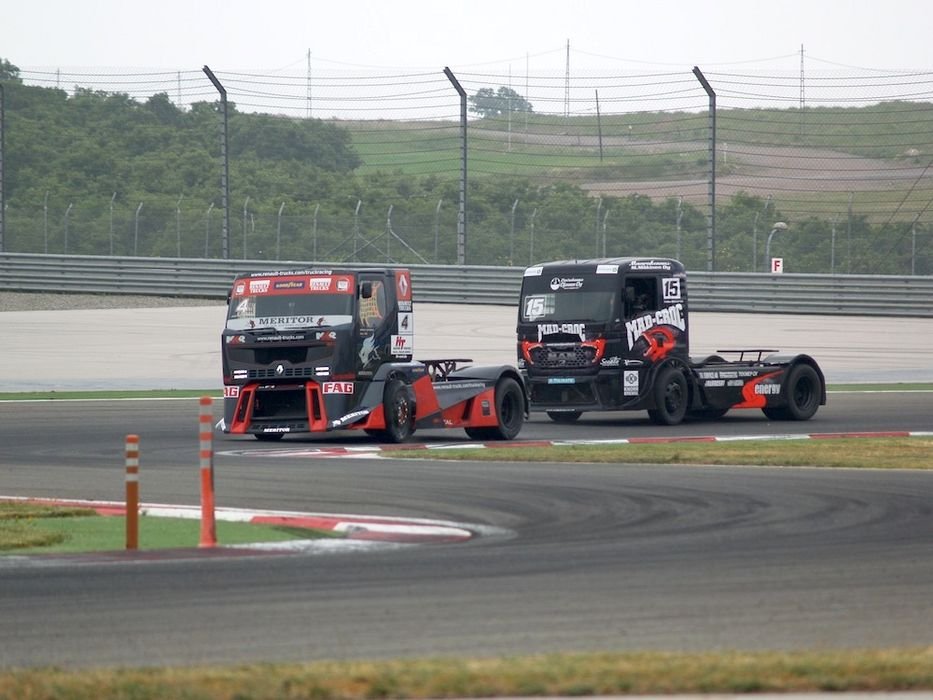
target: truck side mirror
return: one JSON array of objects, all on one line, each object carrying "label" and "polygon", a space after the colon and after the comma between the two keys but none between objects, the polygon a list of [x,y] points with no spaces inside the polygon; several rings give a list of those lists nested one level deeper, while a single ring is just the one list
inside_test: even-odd
[{"label": "truck side mirror", "polygon": [[372,282],[368,281],[363,281],[360,286],[360,298],[367,299],[371,298],[373,293]]}]

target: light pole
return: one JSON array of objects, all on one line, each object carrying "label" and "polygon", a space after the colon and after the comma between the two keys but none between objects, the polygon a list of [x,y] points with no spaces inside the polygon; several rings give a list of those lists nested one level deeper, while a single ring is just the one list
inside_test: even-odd
[{"label": "light pole", "polygon": [[244,202],[243,213],[243,259],[245,260],[247,256],[247,228],[248,206],[250,200],[250,196],[247,196]]},{"label": "light pole", "polygon": [[508,262],[509,267],[513,265],[514,255],[515,217],[516,209],[519,203],[519,199],[516,199],[511,209],[511,222],[510,245],[510,252]]},{"label": "light pole", "polygon": [[139,218],[141,210],[143,207],[143,202],[140,202],[136,210],[134,220],[134,238],[133,255],[136,256],[138,255],[139,221]]},{"label": "light pole", "polygon": [[113,256],[114,248],[114,237],[113,218],[114,202],[118,192],[114,192],[111,199],[110,204],[110,215],[109,226],[110,242],[109,240],[110,255]]},{"label": "light pole", "polygon": [[277,223],[276,246],[276,260],[280,260],[280,249],[281,227],[282,214],[285,206],[285,202],[283,201],[280,207],[278,212]]},{"label": "light pole", "polygon": [[209,258],[210,233],[211,227],[211,217],[212,211],[214,207],[214,202],[211,202],[207,210],[206,217],[205,249],[204,257]]},{"label": "light pole", "polygon": [[788,229],[788,225],[784,222],[779,221],[774,223],[767,239],[765,254],[765,268],[770,271],[770,251],[771,241],[774,235],[779,231],[785,231]]},{"label": "light pole", "polygon": [[69,239],[69,220],[70,214],[73,208],[73,203],[70,203],[66,210],[64,217],[64,252],[67,256],[68,251]]},{"label": "light pole", "polygon": [[439,199],[436,207],[434,221],[434,263],[437,264],[438,260],[439,225],[439,215],[443,199]]},{"label": "light pole", "polygon": [[176,257],[181,258],[181,245],[180,222],[180,214],[181,216],[180,207],[183,196],[183,192],[179,197],[176,203]]}]

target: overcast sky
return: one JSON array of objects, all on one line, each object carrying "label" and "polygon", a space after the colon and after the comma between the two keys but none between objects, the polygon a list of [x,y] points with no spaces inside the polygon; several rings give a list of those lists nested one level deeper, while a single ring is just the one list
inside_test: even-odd
[{"label": "overcast sky", "polygon": [[25,70],[115,69],[198,70],[206,64],[219,71],[259,69],[304,72],[309,51],[316,71],[367,68],[436,70],[445,66],[464,71],[500,70],[563,71],[570,40],[572,69],[653,70],[699,66],[707,71],[732,67],[793,70],[799,67],[801,44],[810,70],[838,68],[835,64],[865,68],[930,70],[933,66],[930,3],[925,0],[697,0],[466,0],[158,0],[8,0],[0,15],[0,55]]}]

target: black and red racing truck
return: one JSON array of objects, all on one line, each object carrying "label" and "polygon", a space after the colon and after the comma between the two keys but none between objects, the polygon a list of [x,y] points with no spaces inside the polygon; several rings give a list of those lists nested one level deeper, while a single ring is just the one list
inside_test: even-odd
[{"label": "black and red racing truck", "polygon": [[698,358],[690,357],[687,278],[684,266],[676,260],[663,258],[623,257],[608,259],[554,261],[529,267],[523,274],[517,330],[518,364],[525,381],[532,411],[543,411],[558,423],[574,422],[586,411],[646,410],[653,423],[675,425],[687,417],[707,419],[720,418],[731,409],[761,409],[767,418],[775,420],[808,420],[826,400],[825,378],[815,359],[805,354],[784,354],[764,349],[718,350],[716,354]]},{"label": "black and red racing truck", "polygon": [[466,359],[413,361],[414,323],[411,277],[408,269],[375,268],[371,269],[310,269],[243,274],[235,279],[229,294],[227,318],[221,339],[224,388],[223,432],[238,435],[250,434],[261,440],[277,440],[290,433],[314,433],[343,429],[360,430],[387,442],[403,442],[418,428],[463,428],[472,439],[509,440],[518,435],[527,414],[527,399],[520,374],[514,366],[464,366]]}]

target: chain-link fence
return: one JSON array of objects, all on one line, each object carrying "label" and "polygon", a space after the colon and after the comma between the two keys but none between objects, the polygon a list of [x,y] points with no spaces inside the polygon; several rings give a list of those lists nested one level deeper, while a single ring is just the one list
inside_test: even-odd
[{"label": "chain-link fence", "polygon": [[[933,72],[811,67],[797,71],[703,72],[717,99],[715,134],[710,129],[709,98],[692,71],[591,73],[537,74],[529,70],[455,74],[469,96],[470,118],[467,131],[466,263],[523,265],[544,258],[635,255],[676,255],[692,269],[767,271],[770,257],[784,257],[786,271],[933,275],[933,171]],[[248,259],[456,263],[459,178],[462,172],[459,98],[443,71],[402,74],[313,66],[302,72],[215,72],[235,106],[230,135],[229,256]],[[223,232],[217,94],[202,70],[149,74],[98,74],[20,70],[22,84],[63,92],[69,100],[121,97],[162,113],[193,114],[209,105],[213,118],[201,122],[197,148],[174,160],[160,160],[158,143],[122,151],[146,187],[129,187],[102,172],[76,179],[59,171],[70,164],[78,173],[85,147],[57,144],[54,172],[42,172],[42,159],[16,150],[31,138],[39,143],[47,124],[33,122],[28,109],[6,96],[6,251],[220,257]],[[247,157],[246,129],[236,127],[260,112],[288,122],[321,121],[345,131],[360,162],[337,180],[306,175],[283,157],[272,176]],[[170,119],[181,119],[170,114],[145,133],[157,142]],[[715,230],[710,230],[710,189],[715,184]],[[715,136],[715,169],[708,157]]]}]

